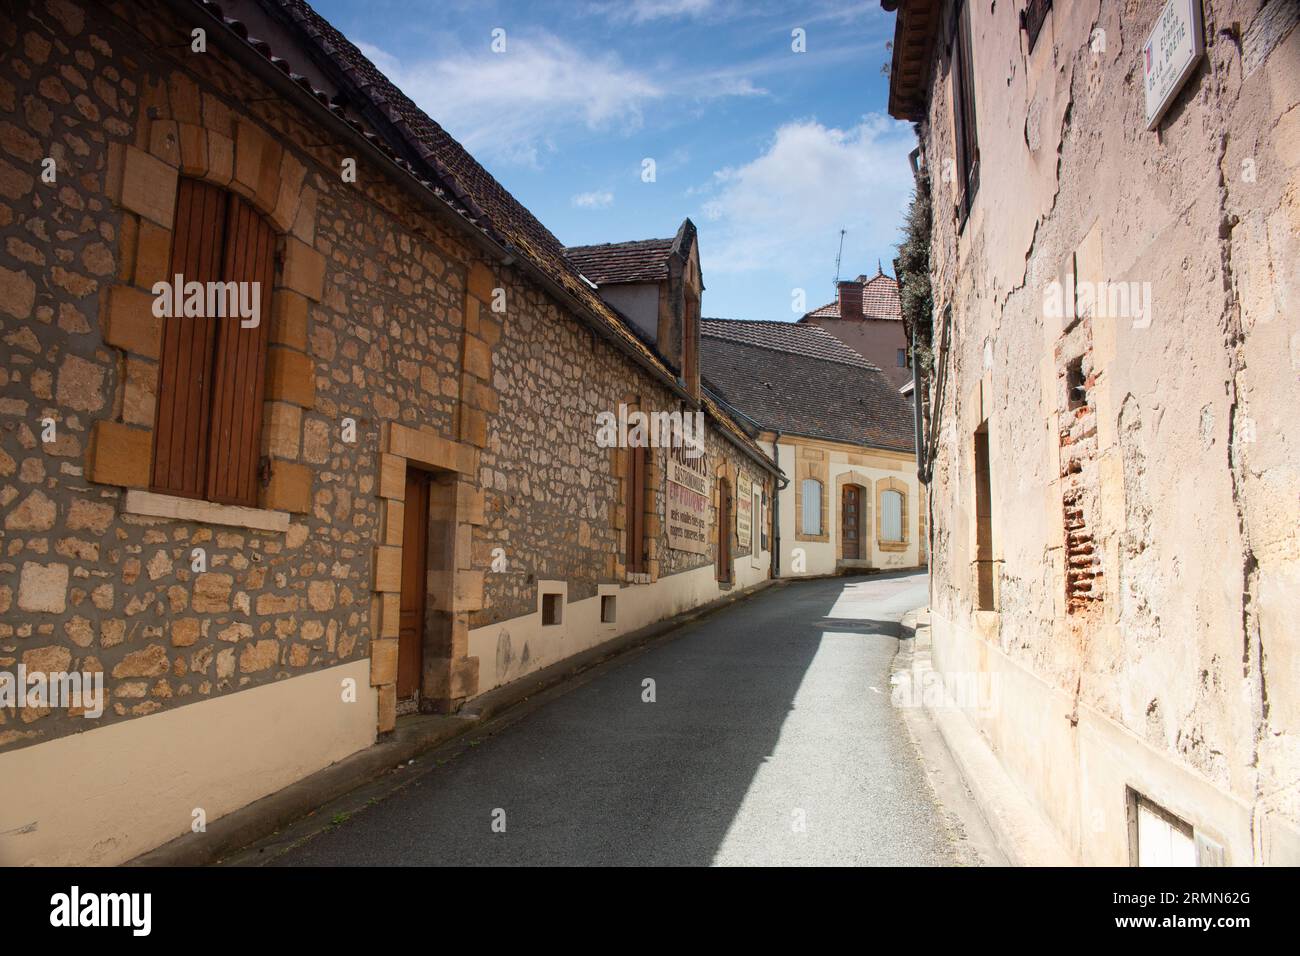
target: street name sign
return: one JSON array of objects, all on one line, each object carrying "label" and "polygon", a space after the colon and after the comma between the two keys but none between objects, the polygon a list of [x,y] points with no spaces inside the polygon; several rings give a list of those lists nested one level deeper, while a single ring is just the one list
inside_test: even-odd
[{"label": "street name sign", "polygon": [[1155,129],[1171,103],[1204,54],[1204,43],[1200,0],[1168,0],[1144,46],[1143,54],[1145,106],[1148,131]]}]

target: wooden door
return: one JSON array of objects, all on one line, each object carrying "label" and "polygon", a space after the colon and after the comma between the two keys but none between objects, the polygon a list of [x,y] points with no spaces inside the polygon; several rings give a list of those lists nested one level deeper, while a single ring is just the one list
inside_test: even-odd
[{"label": "wooden door", "polygon": [[429,522],[429,474],[408,466],[406,473],[402,552],[402,579],[401,583],[398,667],[396,691],[399,700],[410,699],[420,690],[423,661],[427,577]]},{"label": "wooden door", "polygon": [[627,552],[625,560],[627,571],[633,573],[642,573],[646,571],[645,558],[645,501],[647,457],[645,446],[639,445],[630,449],[630,456],[628,480],[629,484],[627,526]]},{"label": "wooden door", "polygon": [[842,490],[842,512],[841,529],[843,558],[853,560],[861,559],[860,524],[861,490],[857,485],[845,484]]},{"label": "wooden door", "polygon": [[732,534],[733,510],[732,492],[729,481],[721,479],[719,489],[719,515],[717,548],[718,558],[717,576],[720,581],[729,582],[732,577],[732,548],[731,544]]}]

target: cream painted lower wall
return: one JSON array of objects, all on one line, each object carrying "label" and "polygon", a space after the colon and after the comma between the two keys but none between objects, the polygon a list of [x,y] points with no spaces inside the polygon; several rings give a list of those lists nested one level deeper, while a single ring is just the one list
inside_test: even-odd
[{"label": "cream painted lower wall", "polygon": [[[196,807],[205,811],[207,824],[375,743],[376,700],[367,659],[0,754],[0,865],[115,865],[190,831]],[[715,600],[722,595],[712,564],[643,585],[604,585],[595,597],[565,605],[561,625],[542,627],[540,612],[470,632],[470,654],[480,657],[480,691],[486,691],[629,632]],[[734,591],[766,580],[771,555],[764,550],[756,563],[749,555],[734,559]],[[616,623],[600,622],[600,595],[617,597]],[[343,680],[355,680],[356,703],[342,701]]]},{"label": "cream painted lower wall", "polygon": [[[560,625],[542,626],[540,611],[470,631],[469,654],[479,658],[479,693],[483,693],[625,634],[717,599],[725,593],[716,580],[713,564],[665,577],[651,584],[625,585],[602,585],[597,596],[566,604]],[[746,588],[767,579],[771,554],[761,551],[757,567],[748,555],[735,557],[733,590]],[[616,623],[602,624],[600,617],[602,595],[616,595]],[[539,587],[563,587],[561,583],[539,582]]]},{"label": "cream painted lower wall", "polygon": [[1227,865],[1300,865],[1300,834],[1288,823],[1211,784],[1192,769],[1159,752],[1113,720],[1086,706],[1078,707],[1076,728],[1068,720],[1075,710],[1073,695],[1050,685],[1002,652],[996,645],[996,615],[978,611],[970,621],[955,622],[932,612],[933,663],[936,670],[951,676],[990,675],[995,697],[990,707],[967,711],[966,715],[991,746],[1005,770],[1057,830],[1079,863],[1086,865],[1128,866],[1127,787],[1133,788],[1223,846]]},{"label": "cream painted lower wall", "polygon": [[[203,808],[208,823],[374,743],[377,698],[369,683],[369,659],[365,659],[0,754],[0,865],[112,865],[126,861],[191,830],[194,808]],[[343,702],[343,680],[355,680],[356,702]]]}]

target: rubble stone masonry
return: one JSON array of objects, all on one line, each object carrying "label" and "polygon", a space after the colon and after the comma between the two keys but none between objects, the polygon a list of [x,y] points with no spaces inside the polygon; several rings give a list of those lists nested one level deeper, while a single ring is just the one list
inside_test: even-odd
[{"label": "rubble stone masonry", "polygon": [[[566,580],[571,603],[625,582],[620,454],[596,447],[595,415],[633,396],[646,408],[676,409],[680,400],[511,267],[489,259],[391,184],[391,173],[359,159],[355,184],[338,174],[347,151],[301,112],[215,52],[191,53],[188,29],[158,4],[47,1],[0,18],[0,667],[104,672],[108,693],[106,714],[96,723],[48,709],[0,709],[0,752],[367,658],[379,701],[378,731],[392,728],[403,468],[437,468],[453,489],[456,527],[445,685],[433,689],[447,707],[478,692],[475,659],[467,657],[466,630],[536,612],[538,580]],[[177,182],[185,175],[237,192],[271,221],[279,241],[261,450],[270,463],[258,508],[240,509],[155,495],[149,489],[161,322],[150,314],[151,284],[166,277]],[[665,528],[649,523],[652,579],[710,566],[715,558],[668,550]],[[734,474],[748,459],[710,427],[707,453]],[[652,506],[662,515],[662,454],[651,455]],[[45,157],[54,159],[57,182],[40,179]],[[490,570],[496,548],[504,549],[506,570]],[[206,569],[192,569],[200,548]]]}]

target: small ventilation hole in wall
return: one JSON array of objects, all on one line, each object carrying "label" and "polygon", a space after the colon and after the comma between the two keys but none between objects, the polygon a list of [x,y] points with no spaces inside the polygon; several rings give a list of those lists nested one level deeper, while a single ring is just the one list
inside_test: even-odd
[{"label": "small ventilation hole in wall", "polygon": [[548,593],[542,595],[542,626],[556,626],[562,624],[563,595],[559,593]]}]

